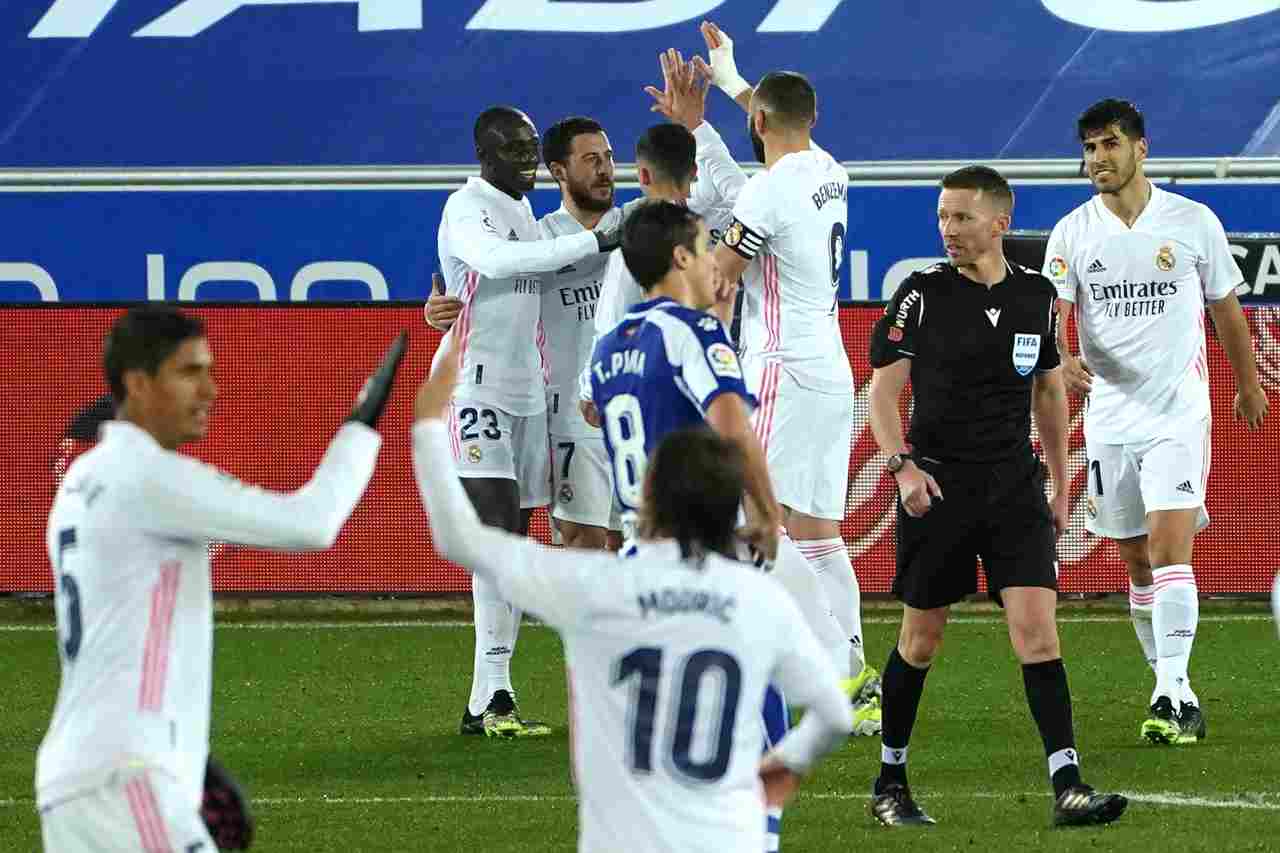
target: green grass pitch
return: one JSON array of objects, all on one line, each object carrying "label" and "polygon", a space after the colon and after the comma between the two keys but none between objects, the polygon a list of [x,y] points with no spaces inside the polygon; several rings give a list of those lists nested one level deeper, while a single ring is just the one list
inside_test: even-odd
[{"label": "green grass pitch", "polygon": [[[958,613],[930,679],[912,743],[911,777],[917,798],[940,823],[931,829],[890,831],[875,826],[867,812],[867,793],[878,766],[879,739],[854,738],[821,766],[784,817],[784,851],[1198,851],[1280,851],[1280,681],[1275,663],[1280,644],[1270,617],[1254,604],[1226,609],[1205,605],[1192,670],[1209,725],[1208,740],[1192,747],[1156,748],[1137,737],[1152,681],[1123,611],[1063,608],[1061,629],[1085,778],[1097,787],[1128,792],[1134,799],[1122,821],[1108,828],[1052,830],[1045,764],[1003,623],[992,613]],[[562,851],[575,849],[575,805],[568,767],[564,673],[559,639],[547,628],[526,625],[521,631],[514,673],[524,711],[556,726],[552,739],[496,742],[457,736],[456,728],[471,676],[472,632],[468,626],[411,617],[407,623],[317,621],[317,616],[220,615],[216,638],[213,752],[241,778],[255,801],[259,851]],[[0,851],[39,851],[39,828],[31,793],[34,756],[57,690],[57,660],[47,614],[1,609]],[[897,628],[895,611],[869,611],[866,637],[874,664],[881,666]]]}]

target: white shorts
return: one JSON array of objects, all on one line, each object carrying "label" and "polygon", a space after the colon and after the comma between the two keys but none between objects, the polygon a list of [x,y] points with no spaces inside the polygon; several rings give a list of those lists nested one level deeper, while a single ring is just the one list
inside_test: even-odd
[{"label": "white shorts", "polygon": [[119,774],[103,787],[47,807],[40,815],[45,853],[160,853],[217,853],[217,848],[207,831],[198,812],[169,776],[157,771],[140,770]]},{"label": "white shorts", "polygon": [[453,453],[459,478],[515,479],[519,486],[521,507],[526,509],[548,505],[550,497],[550,467],[546,412],[525,416],[512,415],[498,408],[456,396],[452,404],[450,423]]},{"label": "white shorts", "polygon": [[854,414],[852,397],[844,394],[827,394],[802,387],[776,362],[769,362],[763,370],[758,396],[760,405],[753,416],[753,426],[765,452],[774,490],[779,503],[795,511],[819,518],[840,521],[845,517]]},{"label": "white shorts", "polygon": [[1095,535],[1113,539],[1130,539],[1148,534],[1147,513],[1156,511],[1199,508],[1197,531],[1208,525],[1209,519],[1204,503],[1211,453],[1210,418],[1188,422],[1172,421],[1166,433],[1150,440],[1129,444],[1102,444],[1086,442],[1088,484],[1086,528]]},{"label": "white shorts", "polygon": [[553,507],[552,518],[578,524],[620,530],[620,522],[614,503],[612,469],[603,437],[583,437],[561,436],[553,434],[551,438]]}]

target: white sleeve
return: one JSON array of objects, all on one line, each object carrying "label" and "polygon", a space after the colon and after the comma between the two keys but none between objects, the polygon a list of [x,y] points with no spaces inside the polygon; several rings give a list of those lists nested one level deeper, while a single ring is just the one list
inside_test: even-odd
[{"label": "white sleeve", "polygon": [[1072,264],[1070,248],[1067,238],[1067,219],[1063,218],[1053,229],[1046,245],[1044,264],[1042,274],[1054,284],[1058,297],[1073,304],[1077,301],[1076,292],[1080,282],[1077,273]]},{"label": "white sleeve", "polygon": [[587,614],[592,585],[609,576],[602,564],[614,558],[603,552],[587,552],[571,549],[548,549],[530,539],[482,524],[456,475],[445,422],[435,420],[419,420],[412,428],[413,466],[423,504],[429,516],[433,547],[443,556],[495,584],[503,600],[535,614],[558,630],[571,628]]},{"label": "white sleeve", "polygon": [[774,208],[776,197],[769,191],[768,182],[769,172],[760,172],[750,178],[740,192],[733,208],[733,220],[727,230],[722,242],[745,259],[752,261],[763,248],[765,243],[775,233]]},{"label": "white sleeve", "polygon": [[454,194],[445,210],[445,225],[448,229],[448,241],[452,254],[485,278],[500,279],[523,273],[550,272],[598,252],[596,233],[589,231],[543,240],[525,242],[509,240],[499,234],[486,211],[470,200]]},{"label": "white sleeve", "polygon": [[630,307],[643,299],[643,294],[637,299],[636,294],[639,289],[626,266],[621,249],[615,249],[609,256],[603,277],[594,320],[594,331],[596,340],[614,329],[622,320]]},{"label": "white sleeve", "polygon": [[622,320],[630,306],[643,299],[643,293],[638,300],[635,296],[639,289],[626,266],[620,249],[615,249],[610,255],[603,275],[600,293],[597,299],[593,330],[593,337],[586,362],[581,368],[579,379],[579,397],[584,400],[592,399],[590,376],[590,364],[599,340],[614,329]]},{"label": "white sleeve", "polygon": [[710,123],[704,120],[693,133],[696,143],[696,162],[699,178],[694,182],[691,196],[688,203],[691,210],[705,216],[707,212],[717,207],[733,205],[749,178],[732,156],[719,134]]},{"label": "white sleeve", "polygon": [[279,493],[250,485],[191,458],[167,452],[148,460],[147,470],[137,486],[140,505],[138,522],[144,529],[157,534],[288,550],[316,550],[330,548],[370,481],[381,442],[380,433],[362,424],[348,422],[337,432],[309,481],[293,493]]},{"label": "white sleeve", "polygon": [[840,687],[839,678],[828,656],[821,648],[811,629],[804,623],[797,606],[789,594],[780,589],[772,605],[776,615],[776,635],[781,652],[770,681],[785,694],[789,702],[807,709],[799,725],[791,730],[775,748],[783,763],[794,772],[805,773],[822,757],[839,746],[853,730],[853,718],[848,699]]},{"label": "white sleeve", "polygon": [[1202,204],[1201,209],[1203,226],[1202,231],[1204,242],[1202,255],[1197,261],[1197,269],[1202,285],[1206,302],[1216,302],[1229,296],[1245,279],[1233,255],[1222,223],[1212,210]]}]

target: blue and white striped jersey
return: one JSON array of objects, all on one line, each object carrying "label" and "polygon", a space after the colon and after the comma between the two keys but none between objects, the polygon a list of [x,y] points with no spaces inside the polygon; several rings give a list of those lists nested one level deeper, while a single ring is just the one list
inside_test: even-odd
[{"label": "blue and white striped jersey", "polygon": [[753,410],[757,399],[748,391],[737,355],[720,320],[706,313],[685,307],[666,297],[635,304],[617,327],[599,339],[589,364],[592,398],[601,416],[606,445],[614,471],[615,491],[624,512],[633,512],[639,507],[647,458],[663,437],[674,430],[703,422],[706,410],[714,398],[726,392],[741,396]]}]

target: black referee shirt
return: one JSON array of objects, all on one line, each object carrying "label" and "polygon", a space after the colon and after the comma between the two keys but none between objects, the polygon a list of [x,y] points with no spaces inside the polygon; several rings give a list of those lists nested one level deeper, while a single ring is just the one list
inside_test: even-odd
[{"label": "black referee shirt", "polygon": [[1055,287],[1039,273],[1011,263],[1005,280],[989,288],[962,276],[951,264],[944,263],[916,273],[902,283],[874,328],[869,348],[872,367],[884,367],[904,357],[912,359],[910,375],[915,405],[907,438],[914,453],[944,462],[993,462],[1030,454],[1031,389],[1035,372],[1055,369],[1060,363],[1055,340]]}]

